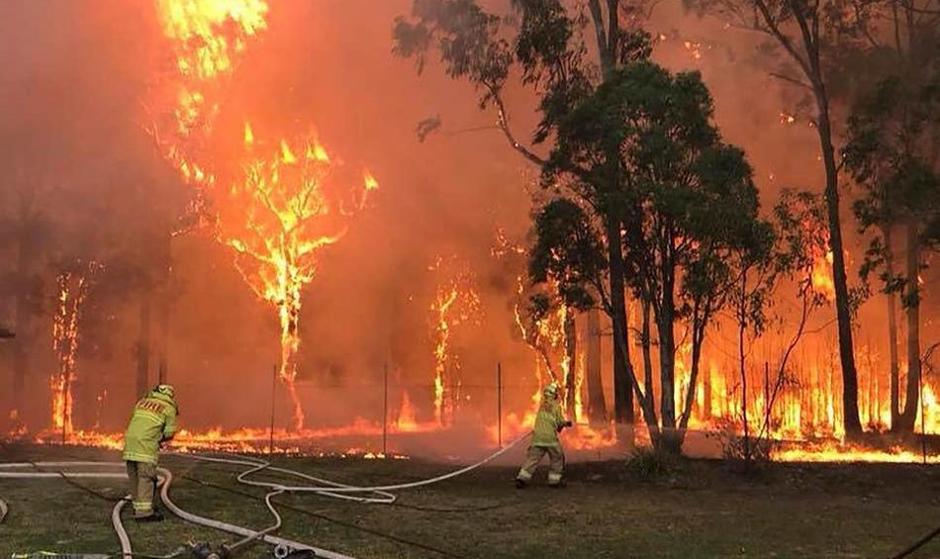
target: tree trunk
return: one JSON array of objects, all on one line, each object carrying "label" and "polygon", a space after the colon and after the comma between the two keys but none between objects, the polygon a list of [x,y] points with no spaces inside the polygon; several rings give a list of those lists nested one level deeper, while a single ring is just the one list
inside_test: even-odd
[{"label": "tree trunk", "polygon": [[603,389],[601,365],[601,339],[599,310],[592,309],[587,312],[586,366],[586,374],[588,398],[588,412],[589,420],[592,425],[601,425],[607,422],[607,413],[605,396]]},{"label": "tree trunk", "polygon": [[564,327],[565,339],[565,350],[567,357],[568,363],[565,380],[567,417],[573,421],[577,419],[576,405],[577,393],[578,389],[577,382],[577,348],[576,339],[577,333],[574,313],[572,309],[567,309]]},{"label": "tree trunk", "polygon": [[682,410],[680,416],[678,437],[680,446],[684,439],[685,433],[689,423],[695,403],[696,388],[700,369],[701,353],[702,348],[705,338],[705,327],[708,320],[708,315],[692,319],[692,342],[691,361],[689,381]]},{"label": "tree trunk", "polygon": [[662,438],[655,409],[651,347],[651,306],[645,300],[642,304],[643,319],[642,332],[642,349],[644,365],[644,398],[640,400],[645,422],[649,431],[652,443],[657,449],[662,447]]},{"label": "tree trunk", "polygon": [[613,325],[614,400],[615,418],[618,423],[632,424],[634,420],[633,406],[632,365],[630,361],[627,328],[627,313],[625,291],[625,283],[620,221],[609,217],[606,231],[609,262],[610,297],[612,308],[611,318]]},{"label": "tree trunk", "polygon": [[662,286],[663,290],[660,308],[656,321],[659,334],[661,393],[661,403],[660,410],[665,449],[671,452],[679,453],[681,449],[681,442],[676,429],[675,380],[675,346],[674,323],[675,319],[674,286],[674,271],[669,263],[663,263]]},{"label": "tree trunk", "polygon": [[832,139],[828,100],[817,62],[813,65],[815,70],[814,89],[819,115],[817,126],[826,176],[825,200],[827,204],[829,243],[833,258],[833,279],[835,290],[840,360],[842,370],[843,392],[843,412],[845,433],[849,437],[855,437],[861,434],[862,430],[858,409],[858,390],[857,371],[855,362],[851,315],[841,229],[840,206],[840,195],[838,189],[838,169],[836,164]]},{"label": "tree trunk", "polygon": [[747,391],[748,389],[746,369],[745,336],[747,325],[747,270],[745,270],[742,276],[739,306],[738,309],[738,356],[742,395],[741,402],[741,407],[743,427],[743,457],[745,461],[750,461],[751,455],[750,434],[748,416]]},{"label": "tree trunk", "polygon": [[908,224],[907,229],[907,291],[905,295],[905,307],[907,322],[907,354],[908,366],[904,408],[899,418],[898,427],[899,432],[909,433],[913,432],[919,405],[919,394],[921,370],[922,366],[921,362],[919,328],[919,309],[920,303],[918,279],[920,268],[920,250],[919,231],[916,224]]},{"label": "tree trunk", "polygon": [[702,415],[705,420],[710,420],[713,414],[712,407],[712,371],[710,367],[703,376],[703,397],[704,403],[702,411]]},{"label": "tree trunk", "polygon": [[160,384],[167,383],[168,367],[167,352],[169,351],[170,339],[170,275],[172,271],[172,243],[173,237],[169,231],[169,225],[161,238],[161,259],[159,264],[160,268],[158,276],[160,280],[160,286],[157,297],[157,325],[158,329],[157,338],[157,374]]},{"label": "tree trunk", "polygon": [[[887,322],[890,366],[889,372],[890,378],[890,425],[892,430],[896,429],[899,423],[900,402],[899,397],[899,366],[898,343],[897,314],[897,294],[889,291],[885,296],[888,318]],[[894,255],[892,243],[892,229],[890,225],[882,228],[885,245],[885,265],[889,277],[893,277],[894,273],[893,259]]]},{"label": "tree trunk", "polygon": [[139,335],[137,345],[137,368],[136,383],[137,397],[141,397],[146,394],[149,388],[150,342],[151,344],[151,308],[152,294],[150,288],[146,287],[144,292],[141,295],[139,314]]},{"label": "tree trunk", "polygon": [[653,378],[653,373],[651,349],[652,342],[651,337],[651,307],[649,303],[644,302],[643,304],[642,347],[644,367],[644,389],[647,395],[652,394]]}]

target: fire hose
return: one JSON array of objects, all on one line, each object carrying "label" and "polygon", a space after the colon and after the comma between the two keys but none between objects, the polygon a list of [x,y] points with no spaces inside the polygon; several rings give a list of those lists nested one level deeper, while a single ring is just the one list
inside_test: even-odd
[{"label": "fire hose", "polygon": [[[288,551],[303,550],[312,551],[316,556],[331,559],[353,559],[355,558],[287,539],[268,535],[264,531],[257,531],[193,514],[180,508],[170,499],[169,490],[173,478],[171,472],[164,468],[158,468],[161,488],[161,498],[168,509],[176,515],[189,522],[242,536],[250,540],[259,539],[275,546],[285,556]],[[126,478],[126,473],[108,472],[8,472],[0,471],[0,478],[31,479],[54,478]],[[34,463],[12,463],[0,464],[0,469],[14,469],[28,467],[117,467],[124,468],[125,464],[121,462],[38,462]],[[121,545],[121,552],[124,559],[131,559],[133,553],[129,538],[121,521],[121,512],[127,501],[127,496],[114,505],[112,512],[112,523]],[[277,527],[280,527],[280,516],[277,514]]]},{"label": "fire hose", "polygon": [[[238,465],[253,466],[239,474],[235,479],[246,485],[268,488],[279,493],[313,493],[324,496],[364,503],[390,504],[396,501],[397,496],[389,492],[430,485],[454,478],[476,469],[490,462],[513,448],[532,434],[527,433],[496,452],[473,464],[439,476],[419,481],[399,484],[363,487],[343,484],[291,470],[273,466],[267,461],[240,456],[236,458],[223,458],[197,454],[177,454],[195,460]],[[276,472],[323,484],[318,486],[294,485],[285,485],[273,482],[255,481],[247,479],[251,475],[262,471]],[[355,493],[374,493],[373,497],[356,496]]]},{"label": "fire hose", "polygon": [[[272,535],[282,524],[282,519],[272,501],[273,497],[283,493],[308,493],[363,503],[392,504],[398,497],[389,491],[409,489],[433,484],[457,477],[485,465],[516,446],[532,434],[528,433],[503,448],[472,465],[429,479],[399,484],[365,487],[342,484],[284,468],[272,466],[270,462],[241,456],[226,458],[198,454],[172,453],[177,456],[202,461],[251,467],[235,477],[241,484],[271,489],[265,497],[265,504],[276,521],[273,525],[259,531],[190,513],[177,506],[170,497],[169,492],[173,479],[172,473],[164,468],[158,468],[161,498],[169,511],[186,521],[243,537],[227,549],[231,550],[256,540],[275,546],[275,556],[282,559],[294,551],[312,551],[315,556],[330,559],[356,559],[349,556]],[[125,478],[125,473],[107,472],[36,472],[0,472],[0,478]],[[0,463],[0,469],[13,469],[29,467],[126,467],[122,462],[77,462]],[[121,521],[121,513],[129,497],[125,498],[116,503],[112,511],[112,524],[120,542],[123,559],[130,559],[134,556],[128,535]],[[304,479],[321,485],[290,485],[246,479],[251,475],[263,471],[275,472]],[[0,519],[6,515],[6,504],[0,499],[3,514]],[[370,493],[374,496],[357,496],[356,493]]]}]

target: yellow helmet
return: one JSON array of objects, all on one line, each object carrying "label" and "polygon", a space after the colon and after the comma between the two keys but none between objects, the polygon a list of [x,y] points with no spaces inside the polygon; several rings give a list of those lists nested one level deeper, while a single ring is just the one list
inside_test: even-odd
[{"label": "yellow helmet", "polygon": [[545,396],[553,398],[557,396],[559,388],[555,382],[552,382],[543,389],[543,393]]},{"label": "yellow helmet", "polygon": [[154,392],[162,394],[172,399],[174,398],[175,392],[173,386],[168,384],[159,384],[154,390]]}]

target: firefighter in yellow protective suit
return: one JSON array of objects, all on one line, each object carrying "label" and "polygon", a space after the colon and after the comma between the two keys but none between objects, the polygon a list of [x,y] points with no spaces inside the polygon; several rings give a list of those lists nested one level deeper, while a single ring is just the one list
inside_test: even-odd
[{"label": "firefighter in yellow protective suit", "polygon": [[559,400],[559,390],[556,384],[552,383],[543,390],[540,408],[536,417],[532,441],[527,451],[525,461],[516,477],[516,487],[522,489],[530,482],[537,467],[542,458],[547,454],[550,461],[548,477],[548,485],[554,487],[563,487],[562,479],[565,462],[565,456],[558,435],[564,427],[572,427],[572,422],[564,418]]},{"label": "firefighter in yellow protective suit", "polygon": [[174,390],[171,385],[160,384],[136,403],[124,437],[124,445],[123,458],[126,462],[135,520],[143,522],[164,520],[162,515],[154,509],[154,500],[157,481],[157,464],[160,445],[164,442],[172,439],[177,429],[178,406],[174,398]]}]

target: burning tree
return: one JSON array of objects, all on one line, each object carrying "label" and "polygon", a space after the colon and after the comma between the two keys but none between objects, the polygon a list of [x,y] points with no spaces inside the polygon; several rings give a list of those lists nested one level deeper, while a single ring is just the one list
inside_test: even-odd
[{"label": "burning tree", "polygon": [[[546,275],[568,282],[562,291],[573,302],[597,301],[609,311],[614,299],[601,278],[611,264],[603,258],[601,224],[583,208],[614,207],[625,227],[625,248],[631,286],[644,306],[643,328],[644,382],[634,381],[634,389],[655,446],[678,453],[691,415],[701,352],[707,327],[726,302],[734,279],[740,273],[731,254],[742,252],[757,260],[765,253],[768,224],[758,217],[758,195],[742,150],[723,142],[712,120],[712,101],[698,73],[671,74],[649,61],[642,34],[634,38],[636,60],[612,71],[602,85],[560,113],[549,115],[557,124],[557,142],[543,171],[545,183],[566,182],[571,192],[585,201],[583,205],[563,199],[542,211],[554,212],[559,232],[539,226],[539,234],[547,237],[534,278],[540,280]],[[692,360],[685,399],[677,392],[677,351],[676,324],[683,320],[690,327]],[[649,319],[656,327],[661,392],[658,415],[655,404]],[[617,181],[600,188],[592,178],[611,174]]]},{"label": "burning tree", "polygon": [[[202,159],[215,122],[220,111],[224,90],[239,60],[245,53],[249,41],[266,28],[267,3],[263,0],[155,0],[164,34],[171,44],[174,56],[172,70],[155,84],[152,104],[149,108],[154,121],[150,130],[163,154],[181,173],[186,181],[197,186],[212,184],[214,177]],[[194,206],[200,206],[197,192]]]},{"label": "burning tree", "polygon": [[50,379],[50,387],[53,393],[52,410],[52,428],[62,432],[63,438],[73,430],[72,417],[74,408],[72,393],[73,384],[76,379],[76,357],[80,343],[79,328],[82,317],[83,306],[94,275],[100,267],[96,262],[76,262],[59,273],[56,278],[57,292],[56,308],[53,320],[53,349],[57,360],[58,370]]},{"label": "burning tree", "polygon": [[[558,117],[608,79],[612,72],[635,57],[638,52],[631,26],[647,12],[649,2],[628,2],[621,0],[593,0],[575,6],[559,0],[512,2],[512,17],[490,12],[474,0],[418,0],[413,3],[412,18],[398,18],[394,30],[397,55],[415,59],[419,73],[423,70],[428,52],[437,50],[449,76],[469,80],[480,92],[480,106],[495,111],[495,128],[501,132],[511,147],[527,161],[542,168],[549,161],[521,141],[512,129],[503,94],[514,67],[520,71],[523,84],[537,92],[542,120],[532,135],[534,144],[545,143],[557,129]],[[616,421],[623,423],[633,423],[633,368],[628,340],[626,289],[620,214],[612,197],[604,205],[591,207],[598,220],[602,222],[609,265],[605,281],[609,282],[612,300],[607,310],[613,324],[614,402]],[[593,189],[610,191],[616,188],[617,178],[610,173],[599,173],[590,177],[580,168],[581,179]],[[440,125],[439,119],[430,119],[418,130],[423,134]],[[596,57],[592,57],[585,42],[593,35]],[[589,18],[582,10],[589,8]]]},{"label": "burning tree", "polygon": [[300,337],[298,329],[302,288],[315,278],[319,250],[338,241],[345,234],[347,218],[364,205],[367,192],[379,186],[373,177],[365,170],[362,189],[352,194],[339,186],[342,181],[324,148],[312,134],[270,143],[256,142],[252,128],[245,124],[244,153],[233,167],[224,164],[208,152],[213,130],[228,82],[251,39],[266,28],[267,3],[263,0],[159,0],[157,6],[165,35],[171,42],[174,54],[174,68],[169,79],[163,80],[155,91],[154,123],[151,132],[164,157],[178,169],[185,182],[195,187],[187,221],[213,225],[218,241],[236,252],[236,267],[257,296],[277,307],[281,344],[279,376],[287,385],[294,409],[294,427],[302,428],[304,416],[295,388]]},{"label": "burning tree", "polygon": [[157,302],[157,318],[160,329],[159,378],[164,381],[167,373],[167,342],[169,335],[172,238],[212,223],[205,192],[215,181],[206,152],[230,79],[252,40],[266,27],[267,3],[263,0],[154,0],[157,15],[169,48],[165,65],[152,81],[149,94],[143,104],[146,111],[146,128],[153,140],[156,152],[174,168],[189,187],[183,207],[160,210],[162,223],[143,243],[150,248],[150,275],[154,279],[141,290],[140,329],[138,355],[138,392],[148,384],[152,305]]},{"label": "burning tree", "polygon": [[219,240],[234,250],[236,267],[257,296],[274,305],[278,313],[281,346],[279,376],[287,386],[294,408],[294,423],[297,430],[303,426],[304,415],[295,388],[297,369],[296,359],[300,344],[299,323],[303,287],[315,278],[320,250],[339,241],[346,232],[348,219],[365,204],[369,192],[379,185],[368,171],[364,171],[361,189],[344,189],[325,149],[312,134],[290,141],[282,139],[272,145],[256,142],[252,128],[246,123],[244,138],[246,154],[241,168],[226,178],[228,187],[224,196],[217,194]]},{"label": "burning tree", "polygon": [[435,419],[438,425],[444,426],[453,422],[460,396],[461,382],[460,374],[461,366],[458,356],[453,350],[454,342],[452,338],[454,328],[469,321],[479,323],[481,312],[480,298],[474,286],[474,278],[470,271],[452,259],[439,258],[428,270],[446,274],[436,289],[434,300],[430,306],[434,348],[433,352],[435,363],[433,386],[434,390]]},{"label": "burning tree", "polygon": [[[849,122],[849,139],[845,152],[846,165],[857,182],[863,187],[865,196],[853,205],[862,230],[877,229],[877,234],[870,244],[862,270],[863,278],[877,272],[888,301],[889,343],[891,354],[891,388],[890,405],[891,429],[911,434],[918,411],[922,367],[922,346],[920,338],[921,274],[926,265],[925,251],[936,247],[937,239],[929,232],[940,220],[940,175],[936,167],[940,161],[935,146],[940,133],[940,125],[935,116],[940,108],[940,73],[936,67],[902,68],[901,74],[884,78],[856,104]],[[907,379],[902,410],[897,354],[896,301],[899,293],[907,317]],[[906,264],[904,274],[895,271],[893,234],[898,227],[904,231],[906,244]]]},{"label": "burning tree", "polygon": [[826,179],[824,191],[829,232],[829,248],[832,260],[832,279],[837,319],[840,361],[842,372],[842,395],[844,430],[849,437],[861,435],[862,429],[858,408],[858,377],[854,349],[852,325],[852,297],[848,287],[840,210],[839,163],[834,145],[830,82],[825,66],[827,60],[839,47],[839,40],[859,41],[870,34],[872,10],[877,8],[878,2],[844,2],[836,0],[690,0],[686,3],[706,12],[713,12],[740,27],[764,33],[778,45],[791,64],[775,75],[806,92],[815,107],[816,113],[811,121],[819,137],[821,157]]}]

